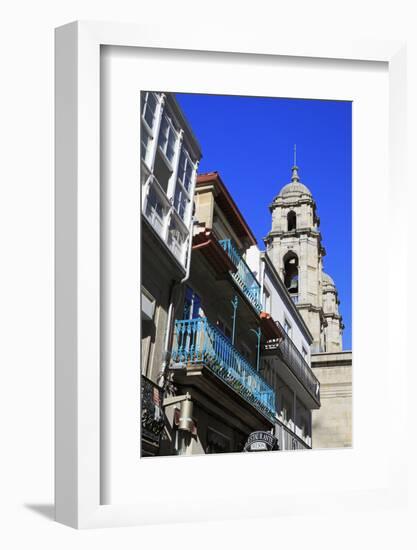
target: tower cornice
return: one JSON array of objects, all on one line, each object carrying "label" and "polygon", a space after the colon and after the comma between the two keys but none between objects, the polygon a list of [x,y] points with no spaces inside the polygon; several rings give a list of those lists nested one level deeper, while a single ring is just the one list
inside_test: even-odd
[{"label": "tower cornice", "polygon": [[324,317],[327,318],[331,318],[333,319],[342,321],[342,317],[341,315],[336,313],[331,313],[331,312],[329,313],[324,313]]},{"label": "tower cornice", "polygon": [[269,205],[269,209],[271,213],[275,208],[284,207],[291,207],[300,206],[304,204],[307,204],[315,206],[316,204],[314,198],[307,196],[302,197],[292,198],[288,197],[284,198],[278,195]]},{"label": "tower cornice", "polygon": [[323,308],[320,306],[316,306],[310,302],[298,302],[300,303],[296,304],[297,309],[308,309],[309,311],[313,311],[318,313],[323,314]]},{"label": "tower cornice", "polygon": [[284,238],[287,237],[299,237],[303,235],[312,236],[321,239],[321,234],[319,230],[311,227],[304,228],[297,228],[290,231],[278,230],[271,230],[265,238],[276,237]]}]

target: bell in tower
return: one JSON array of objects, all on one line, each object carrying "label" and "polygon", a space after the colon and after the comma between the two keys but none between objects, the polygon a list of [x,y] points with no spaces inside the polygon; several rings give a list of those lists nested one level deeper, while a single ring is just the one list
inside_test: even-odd
[{"label": "bell in tower", "polygon": [[298,295],[298,258],[293,252],[289,252],[284,259],[284,282],[287,289],[291,295]]}]

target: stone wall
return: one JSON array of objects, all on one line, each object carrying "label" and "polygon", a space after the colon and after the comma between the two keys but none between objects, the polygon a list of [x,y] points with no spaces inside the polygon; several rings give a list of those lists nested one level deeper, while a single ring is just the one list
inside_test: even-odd
[{"label": "stone wall", "polygon": [[312,368],[321,385],[321,408],[313,411],[312,443],[314,448],[339,448],[352,446],[352,351],[344,351],[344,352],[312,354]]}]

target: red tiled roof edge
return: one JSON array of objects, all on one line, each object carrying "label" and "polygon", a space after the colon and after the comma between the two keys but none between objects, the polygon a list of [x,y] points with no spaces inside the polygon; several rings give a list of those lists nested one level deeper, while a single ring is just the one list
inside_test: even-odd
[{"label": "red tiled roof edge", "polygon": [[[249,240],[251,245],[257,244],[256,238],[243,216],[223,181],[217,171],[197,175],[197,186],[203,184],[214,182],[225,201],[230,208],[232,214],[235,218],[235,222],[243,229],[243,232]],[[242,233],[238,233],[239,236],[242,236]]]}]

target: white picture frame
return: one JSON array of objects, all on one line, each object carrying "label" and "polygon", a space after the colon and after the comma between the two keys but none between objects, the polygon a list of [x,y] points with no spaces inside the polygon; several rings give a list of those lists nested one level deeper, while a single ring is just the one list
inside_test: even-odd
[{"label": "white picture frame", "polygon": [[[150,27],[108,23],[75,22],[56,29],[56,394],[56,521],[78,528],[128,525],[164,521],[231,518],[286,513],[280,503],[273,504],[275,494],[270,487],[265,489],[265,508],[251,512],[239,495],[219,495],[219,502],[202,503],[185,517],[176,509],[166,509],[161,515],[162,494],[152,497],[153,506],[145,507],[133,503],[101,504],[102,422],[100,363],[100,304],[101,298],[100,269],[100,46],[113,46],[211,52],[221,55],[287,56],[294,58],[387,62],[389,78],[389,130],[390,190],[395,198],[395,182],[404,179],[406,141],[405,122],[406,59],[404,42],[383,40],[327,42],[319,39],[311,40],[256,34],[256,41],[249,42],[247,34],[238,30],[214,37],[212,33],[192,32],[185,37],[168,27],[161,33]],[[366,487],[352,495],[342,491],[328,505],[324,494],[305,496],[305,504],[317,502],[316,511],[336,506],[353,508],[399,502],[405,495],[407,480],[398,465],[406,460],[398,449],[387,460],[385,481],[380,488]],[[406,393],[407,372],[404,346],[397,356],[397,378],[400,392]],[[399,317],[406,319],[405,303],[398,306]],[[286,502],[297,502],[297,492],[286,497]],[[405,438],[405,428],[399,424],[398,439]],[[214,457],[229,464],[233,457]],[[264,467],[273,469],[270,456]],[[395,459],[397,466],[395,472],[391,465]],[[400,214],[394,210],[393,221]]]}]

